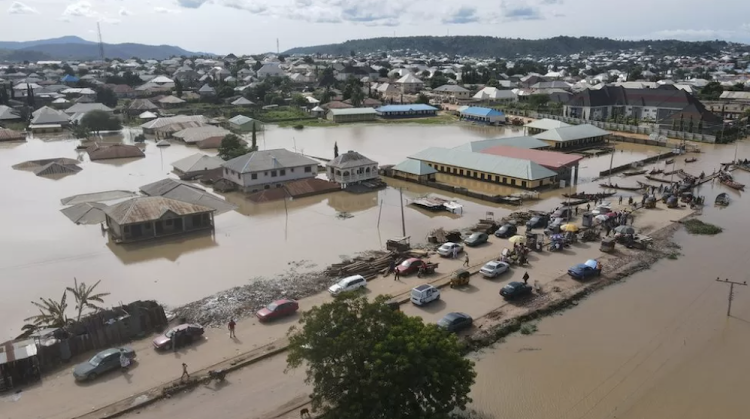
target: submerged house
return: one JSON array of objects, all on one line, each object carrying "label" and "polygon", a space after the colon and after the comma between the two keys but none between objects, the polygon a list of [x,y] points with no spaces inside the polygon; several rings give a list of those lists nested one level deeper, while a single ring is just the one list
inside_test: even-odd
[{"label": "submerged house", "polygon": [[355,151],[350,151],[341,154],[332,160],[327,164],[327,176],[329,180],[340,184],[344,187],[349,184],[354,184],[378,178],[378,163],[370,159]]},{"label": "submerged house", "polygon": [[154,197],[150,196],[133,198],[112,206],[105,208],[106,222],[110,236],[118,243],[133,242],[204,230],[214,230],[214,209],[204,206],[185,202],[163,197]]}]

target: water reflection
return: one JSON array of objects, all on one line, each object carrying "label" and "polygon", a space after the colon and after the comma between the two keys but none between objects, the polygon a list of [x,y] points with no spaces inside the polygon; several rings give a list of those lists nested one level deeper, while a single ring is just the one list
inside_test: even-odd
[{"label": "water reflection", "polygon": [[360,194],[349,193],[344,191],[344,192],[329,194],[327,204],[336,211],[340,213],[352,213],[364,211],[377,206],[379,193],[377,191]]},{"label": "water reflection", "polygon": [[118,244],[111,239],[107,240],[106,246],[124,265],[136,264],[161,259],[165,259],[171,262],[175,262],[182,256],[195,252],[218,246],[213,232],[207,231],[202,231],[182,236],[146,241],[140,243]]}]

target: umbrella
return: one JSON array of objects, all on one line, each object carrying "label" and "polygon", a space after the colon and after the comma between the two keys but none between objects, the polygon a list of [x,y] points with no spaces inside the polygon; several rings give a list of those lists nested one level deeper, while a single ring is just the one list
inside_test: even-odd
[{"label": "umbrella", "polygon": [[609,216],[604,214],[600,214],[595,217],[594,218],[599,221],[603,221],[602,222],[606,221],[610,218]]},{"label": "umbrella", "polygon": [[628,235],[632,235],[636,233],[634,228],[630,226],[626,226],[622,225],[615,228],[615,233]]},{"label": "umbrella", "polygon": [[515,244],[525,244],[527,239],[526,238],[525,236],[516,235],[516,236],[511,237],[509,240],[510,243]]},{"label": "umbrella", "polygon": [[574,233],[579,231],[579,227],[577,225],[568,223],[570,224],[565,224],[561,226],[561,230],[567,232],[572,232]]}]

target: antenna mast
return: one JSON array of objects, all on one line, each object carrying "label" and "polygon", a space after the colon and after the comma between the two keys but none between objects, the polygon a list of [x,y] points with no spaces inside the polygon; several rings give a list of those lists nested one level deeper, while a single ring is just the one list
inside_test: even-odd
[{"label": "antenna mast", "polygon": [[276,41],[277,47],[277,55],[281,54],[280,53],[279,44],[279,40],[277,37]]},{"label": "antenna mast", "polygon": [[105,61],[104,45],[102,39],[100,24],[98,21],[97,23],[98,40],[99,46],[99,54],[102,61]]}]

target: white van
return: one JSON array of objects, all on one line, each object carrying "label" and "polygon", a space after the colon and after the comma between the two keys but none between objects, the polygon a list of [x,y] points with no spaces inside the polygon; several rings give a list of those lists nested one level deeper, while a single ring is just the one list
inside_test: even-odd
[{"label": "white van", "polygon": [[367,286],[367,282],[363,276],[359,275],[353,275],[355,276],[346,277],[330,287],[329,288],[329,292],[334,296],[344,292],[356,290]]},{"label": "white van", "polygon": [[427,284],[423,284],[414,288],[411,290],[410,299],[413,304],[421,306],[440,299],[440,293],[439,289],[431,285]]}]

